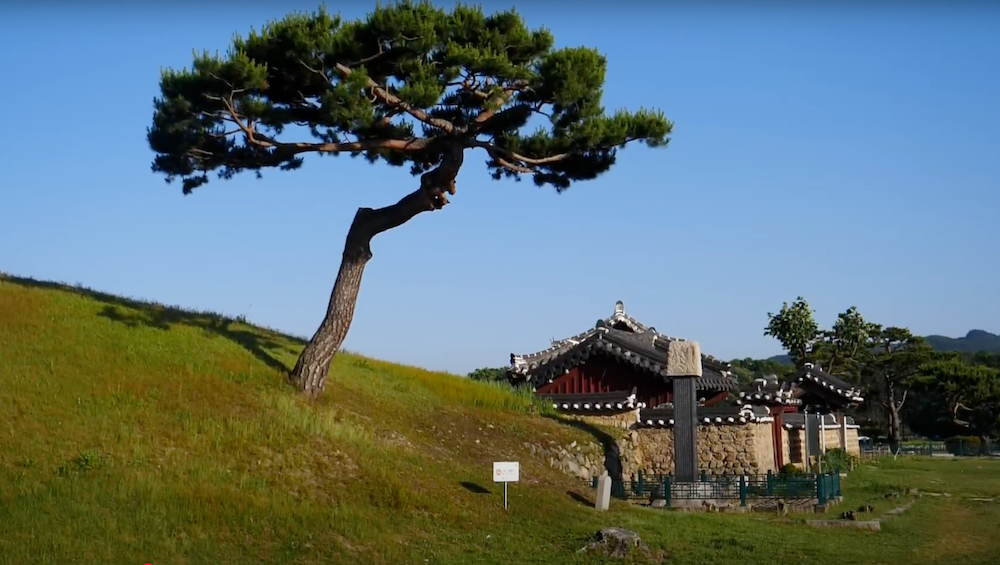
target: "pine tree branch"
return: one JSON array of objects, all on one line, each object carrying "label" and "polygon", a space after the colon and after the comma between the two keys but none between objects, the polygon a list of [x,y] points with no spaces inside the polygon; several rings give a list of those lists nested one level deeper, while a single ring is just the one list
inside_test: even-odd
[{"label": "pine tree branch", "polygon": [[465,142],[467,147],[483,148],[489,153],[491,157],[499,162],[504,161],[512,164],[515,162],[523,163],[523,166],[514,164],[522,169],[524,169],[517,172],[535,172],[534,167],[557,162],[562,161],[573,155],[572,151],[541,158],[530,158],[506,149],[498,147],[491,143],[475,139],[470,139]]},{"label": "pine tree branch", "polygon": [[[423,123],[439,129],[449,134],[453,134],[456,129],[454,124],[450,121],[430,116],[421,109],[413,107],[384,88],[372,79],[368,77],[367,84],[377,98],[392,107],[401,109],[414,118]],[[342,63],[336,63],[335,68],[344,77],[350,76],[355,71]],[[300,60],[301,64],[309,70],[325,77],[326,74],[312,68]]]},{"label": "pine tree branch", "polygon": [[267,149],[275,149],[281,151],[283,155],[295,155],[308,152],[327,153],[356,152],[381,149],[388,149],[411,153],[425,150],[430,145],[431,139],[422,137],[404,138],[373,138],[354,141],[313,143],[301,142],[281,142],[258,131],[252,122],[243,118],[236,109],[233,99],[234,90],[228,97],[204,95],[208,99],[222,103],[228,116],[224,119],[235,124],[244,135],[248,144]]},{"label": "pine tree branch", "polygon": [[[515,93],[520,92],[526,89],[527,83],[523,81],[519,81],[503,91],[501,95],[497,96],[498,99],[495,107],[479,114],[474,120],[476,127],[472,128],[472,131],[478,131],[487,125],[487,121],[494,117],[497,112],[506,104]],[[478,90],[472,90],[473,94],[482,98],[488,99],[489,93]]]}]

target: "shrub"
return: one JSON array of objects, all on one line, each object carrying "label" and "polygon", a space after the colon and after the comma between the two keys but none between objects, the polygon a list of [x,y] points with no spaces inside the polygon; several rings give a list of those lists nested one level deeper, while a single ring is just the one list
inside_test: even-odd
[{"label": "shrub", "polygon": [[979,452],[981,444],[980,438],[974,436],[955,436],[945,440],[945,446],[948,452],[956,455],[971,454],[975,454]]},{"label": "shrub", "polygon": [[495,382],[504,382],[508,381],[508,376],[507,369],[503,367],[483,367],[475,370],[467,375],[470,379],[478,381]]},{"label": "shrub", "polygon": [[856,457],[841,448],[830,448],[824,453],[823,464],[823,470],[826,472],[845,472],[854,468],[857,462]]},{"label": "shrub", "polygon": [[781,468],[780,473],[782,475],[790,475],[788,476],[804,475],[805,471],[797,466],[791,463],[787,463]]}]

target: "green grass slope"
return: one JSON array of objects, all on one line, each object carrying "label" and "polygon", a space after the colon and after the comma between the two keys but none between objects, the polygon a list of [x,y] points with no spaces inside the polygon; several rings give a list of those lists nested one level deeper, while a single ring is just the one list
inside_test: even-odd
[{"label": "green grass slope", "polygon": [[[820,563],[933,563],[960,558],[964,564],[992,563],[998,549],[996,505],[968,505],[957,498],[921,500],[912,514],[897,519],[880,534],[808,529],[799,522],[756,515],[702,515],[670,513],[618,504],[602,515],[580,499],[592,493],[526,450],[524,443],[594,441],[592,434],[554,418],[528,396],[449,375],[342,354],[337,357],[323,399],[307,403],[284,383],[283,371],[293,363],[302,344],[294,338],[212,314],[187,312],[66,286],[0,275],[0,564],[67,563],[239,564],[246,563],[403,563],[436,564],[598,563],[574,552],[593,531],[612,524],[637,529],[661,557],[673,563],[770,563],[792,560]],[[510,510],[502,509],[502,490],[490,480],[491,462],[516,459],[522,463],[522,482],[510,488]],[[997,462],[980,461],[978,469],[963,461],[950,471],[978,477],[976,492],[1000,496]],[[873,468],[852,496],[875,493],[910,470]],[[950,511],[952,517],[942,530],[938,519]]]}]

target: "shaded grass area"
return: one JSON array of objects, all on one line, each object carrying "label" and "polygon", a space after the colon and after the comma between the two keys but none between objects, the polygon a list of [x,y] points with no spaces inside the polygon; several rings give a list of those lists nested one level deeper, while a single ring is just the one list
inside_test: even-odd
[{"label": "shaded grass area", "polygon": [[[595,530],[612,524],[637,530],[662,558],[671,563],[771,563],[787,560],[823,563],[939,563],[959,557],[966,564],[995,563],[1000,506],[956,498],[920,499],[911,511],[887,524],[882,533],[810,530],[796,521],[758,515],[704,515],[671,513],[614,502],[611,512],[598,515],[589,504],[593,492],[530,455],[523,442],[607,441],[597,430],[566,424],[526,394],[449,375],[343,354],[336,358],[325,398],[309,403],[292,394],[283,378],[302,345],[301,340],[211,313],[189,312],[57,284],[0,276],[0,563],[338,563],[596,563],[600,560],[574,553]],[[941,461],[902,459],[863,467],[846,482],[848,497],[876,499],[885,489],[900,486],[970,495],[998,493],[999,463],[987,460]],[[510,511],[502,509],[502,488],[490,481],[491,462],[516,459],[522,463],[522,483],[510,486]]]}]

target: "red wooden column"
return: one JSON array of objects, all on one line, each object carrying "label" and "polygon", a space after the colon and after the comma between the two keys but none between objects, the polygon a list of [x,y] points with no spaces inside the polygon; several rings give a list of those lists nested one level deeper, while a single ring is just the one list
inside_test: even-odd
[{"label": "red wooden column", "polygon": [[775,460],[776,467],[779,472],[784,465],[783,452],[783,447],[784,443],[783,438],[784,431],[783,422],[783,415],[785,408],[782,406],[770,408],[773,419],[773,432]]}]

